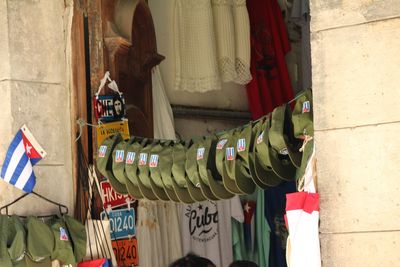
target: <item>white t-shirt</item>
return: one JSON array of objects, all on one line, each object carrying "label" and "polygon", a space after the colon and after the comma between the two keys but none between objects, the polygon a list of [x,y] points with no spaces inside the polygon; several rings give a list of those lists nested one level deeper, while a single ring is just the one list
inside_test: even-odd
[{"label": "white t-shirt", "polygon": [[182,246],[184,254],[191,252],[197,255],[210,259],[217,267],[228,267],[233,260],[232,244],[231,237],[231,219],[233,218],[242,222],[244,217],[239,197],[236,196],[231,199],[218,201],[205,201],[188,205],[182,205],[181,230]]}]

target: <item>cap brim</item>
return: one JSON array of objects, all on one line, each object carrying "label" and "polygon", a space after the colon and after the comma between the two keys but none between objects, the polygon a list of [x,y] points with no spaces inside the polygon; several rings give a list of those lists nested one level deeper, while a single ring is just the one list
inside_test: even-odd
[{"label": "cap brim", "polygon": [[241,191],[246,194],[253,194],[256,189],[256,185],[254,182],[251,178],[251,174],[247,175],[243,172],[245,171],[241,169],[244,167],[241,164],[240,159],[236,159],[235,164],[235,180],[236,184],[240,191]]},{"label": "cap brim", "polygon": [[221,199],[227,199],[232,198],[235,194],[232,193],[225,188],[222,181],[220,182],[215,179],[212,174],[210,170],[207,169],[208,179],[210,187],[211,190],[214,195]]},{"label": "cap brim", "polygon": [[42,261],[38,262],[33,261],[29,256],[25,255],[23,259],[20,261],[16,263],[13,263],[13,266],[16,267],[47,267],[52,266],[52,262],[51,262],[50,258],[47,258]]},{"label": "cap brim", "polygon": [[[200,187],[196,187],[187,176],[186,174],[185,176],[186,183],[187,185],[188,191],[190,195],[195,201],[199,202],[203,201],[207,199],[204,195]],[[200,178],[199,179],[200,181]]]},{"label": "cap brim", "polygon": [[272,169],[272,168],[269,170],[264,168],[260,162],[260,161],[257,155],[256,154],[254,161],[255,172],[255,176],[253,176],[253,178],[255,177],[263,184],[268,187],[273,187],[278,185],[284,180],[280,178],[280,177],[276,175]]},{"label": "cap brim", "polygon": [[[112,168],[112,154],[115,147],[122,139],[120,135],[115,135],[111,138],[106,140],[101,144],[107,146],[107,149],[105,157],[97,160],[105,160],[106,162],[99,165],[100,164],[97,165],[100,172],[109,180],[110,184],[117,193],[122,194],[126,194],[128,193],[126,187],[121,183],[117,180],[113,173]],[[100,166],[104,164],[106,164],[104,168],[100,167]]]},{"label": "cap brim", "polygon": [[212,192],[210,187],[206,184],[204,182],[201,177],[199,180],[200,187],[202,191],[204,196],[209,200],[216,201],[221,199],[219,198]]},{"label": "cap brim", "polygon": [[244,194],[246,193],[241,190],[240,190],[234,179],[231,179],[228,174],[224,160],[223,159],[223,164],[222,168],[223,174],[222,176],[223,180],[223,184],[226,189],[233,194]]},{"label": "cap brim", "polygon": [[255,164],[254,154],[250,154],[249,157],[250,161],[250,170],[251,176],[255,184],[259,187],[263,189],[267,189],[269,186],[262,182],[258,175],[256,170],[257,166]]},{"label": "cap brim", "polygon": [[145,198],[149,200],[158,200],[157,196],[155,194],[152,190],[152,189],[147,187],[147,186],[142,183],[141,179],[145,178],[144,177],[140,177],[140,174],[137,180],[138,184],[138,186],[140,191],[144,197]]},{"label": "cap brim", "polygon": [[136,186],[131,180],[129,177],[127,177],[126,182],[126,187],[129,195],[137,199],[142,199],[144,197],[139,188],[137,184]]},{"label": "cap brim", "polygon": [[169,196],[167,195],[164,189],[164,188],[157,186],[151,177],[149,178],[150,182],[151,188],[154,193],[157,197],[157,198],[161,200],[168,201],[170,200]]},{"label": "cap brim", "polygon": [[286,181],[291,181],[295,180],[296,169],[288,157],[287,162],[287,164],[284,164],[282,160],[278,158],[278,152],[276,151],[271,147],[269,149],[269,156],[271,164],[272,169],[276,175],[277,175],[282,179]]},{"label": "cap brim", "polygon": [[163,180],[163,183],[164,189],[166,193],[170,199],[171,200],[175,202],[181,202],[177,195],[172,187],[170,189],[164,182]]},{"label": "cap brim", "polygon": [[171,177],[173,187],[176,194],[180,201],[186,204],[190,204],[195,203],[195,201],[191,196],[187,188],[180,187],[177,183],[173,177]]}]

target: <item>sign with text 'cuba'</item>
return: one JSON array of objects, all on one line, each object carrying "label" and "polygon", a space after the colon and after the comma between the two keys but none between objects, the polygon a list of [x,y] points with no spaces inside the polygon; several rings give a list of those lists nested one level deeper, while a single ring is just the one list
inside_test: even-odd
[{"label": "sign with text 'cuba'", "polygon": [[[108,216],[110,223],[110,231],[111,239],[114,240],[132,237],[135,236],[135,212],[133,208],[128,209],[112,210],[108,212]],[[107,215],[104,210],[101,214],[101,220],[107,219]]]},{"label": "sign with text 'cuba'", "polygon": [[134,199],[128,195],[123,195],[118,193],[113,189],[108,181],[104,181],[100,183],[102,192],[103,200],[104,205],[103,206],[106,211],[109,207],[113,208],[121,206],[127,205],[127,201],[132,202],[134,201]]}]

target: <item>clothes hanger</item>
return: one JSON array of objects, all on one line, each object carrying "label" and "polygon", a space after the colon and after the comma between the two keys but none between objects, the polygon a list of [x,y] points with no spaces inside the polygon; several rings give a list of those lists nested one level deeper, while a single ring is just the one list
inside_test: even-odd
[{"label": "clothes hanger", "polygon": [[[22,199],[29,195],[34,195],[46,201],[58,206],[59,208],[60,215],[63,215],[68,214],[68,207],[64,205],[51,200],[33,191],[30,193],[26,193],[16,199],[10,203],[5,205],[0,208],[0,214],[2,214],[2,212],[5,208],[6,214],[6,215],[10,215],[8,213],[8,207],[9,207]],[[37,216],[39,218],[43,218],[52,217],[55,215],[53,214],[49,215],[45,215]],[[20,216],[18,217],[26,218],[26,216]],[[64,208],[64,212],[63,210]]]}]

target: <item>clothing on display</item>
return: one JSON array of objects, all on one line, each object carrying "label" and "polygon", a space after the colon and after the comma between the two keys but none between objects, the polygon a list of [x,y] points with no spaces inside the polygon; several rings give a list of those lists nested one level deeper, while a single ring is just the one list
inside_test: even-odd
[{"label": "clothing on display", "polygon": [[183,250],[184,254],[191,252],[203,257],[210,259],[216,266],[227,267],[233,260],[231,229],[231,220],[243,221],[244,219],[239,197],[236,196],[231,199],[218,201],[205,201],[187,205],[182,205],[181,226]]},{"label": "clothing on display", "polygon": [[267,113],[271,112],[273,108],[287,102],[293,98],[293,91],[288,71],[285,60],[285,56],[290,50],[290,44],[287,33],[286,26],[284,22],[280,8],[276,0],[267,1],[247,0],[247,8],[249,13],[251,34],[251,65],[250,69],[253,78],[247,86],[247,93],[250,110],[254,119],[256,119]]},{"label": "clothing on display", "polygon": [[176,0],[174,10],[174,27],[173,31],[175,59],[175,89],[180,90],[194,92],[204,92],[212,90],[221,90],[221,80],[219,74],[217,59],[217,52],[213,22],[213,16],[210,0]]},{"label": "clothing on display", "polygon": [[306,144],[305,151],[306,149],[305,155],[311,154],[308,161],[302,181],[304,191],[295,193],[287,194],[286,214],[289,233],[286,256],[289,267],[321,267],[321,262],[320,247],[318,226],[319,220],[319,195],[316,191],[315,180],[316,172],[315,167],[316,163],[315,154],[315,145],[313,141],[311,141]]},{"label": "clothing on display", "polygon": [[264,215],[264,190],[258,189],[251,195],[245,195],[240,197],[244,214],[244,222],[232,221],[232,236],[234,256],[234,260],[246,260],[254,262],[261,266],[269,267],[270,235],[271,230],[268,223]]},{"label": "clothing on display", "polygon": [[286,243],[288,235],[288,231],[286,227],[284,218],[286,202],[286,194],[296,192],[296,181],[290,182],[285,182],[275,187],[270,188],[265,190],[265,216],[268,222],[271,229],[270,243],[269,266],[280,267],[287,267],[286,258]]}]

